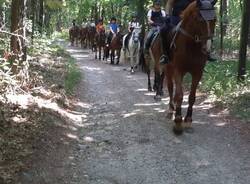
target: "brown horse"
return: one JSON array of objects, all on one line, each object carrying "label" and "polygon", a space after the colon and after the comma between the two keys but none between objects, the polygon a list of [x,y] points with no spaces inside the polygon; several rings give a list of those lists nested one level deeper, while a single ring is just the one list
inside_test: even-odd
[{"label": "brown horse", "polygon": [[74,46],[75,43],[76,47],[78,45],[79,31],[79,27],[75,25],[73,25],[69,30],[69,36],[71,44],[71,46]]},{"label": "brown horse", "polygon": [[82,48],[86,48],[87,46],[87,42],[88,30],[86,26],[82,26],[79,31],[80,33],[80,38],[81,46]]},{"label": "brown horse", "polygon": [[87,38],[88,36],[89,47],[93,52],[95,48],[95,42],[96,28],[96,27],[91,25],[89,26],[88,27],[88,34]]},{"label": "brown horse", "polygon": [[116,63],[118,66],[120,58],[120,53],[122,46],[122,42],[123,42],[122,38],[124,37],[122,35],[119,31],[112,39],[111,43],[109,47],[109,48],[111,52],[110,56],[111,62],[111,64],[114,64],[115,56],[115,52],[117,56],[117,61]]},{"label": "brown horse", "polygon": [[162,53],[161,40],[161,39],[158,33],[153,40],[149,50],[149,53],[145,53],[140,57],[143,57],[146,71],[148,78],[148,90],[151,91],[152,91],[151,80],[151,72],[153,69],[154,73],[154,83],[153,88],[156,93],[155,100],[161,100],[161,96],[163,95],[163,83],[165,75],[164,72],[164,66],[161,66],[159,63],[160,58]]},{"label": "brown horse", "polygon": [[[183,127],[191,128],[193,108],[195,102],[196,94],[197,87],[202,76],[207,59],[207,42],[212,38],[214,31],[216,19],[215,14],[214,6],[217,1],[212,1],[206,0],[202,1],[200,0],[196,0],[189,5],[182,13],[182,19],[178,29],[176,31],[175,38],[172,42],[174,46],[171,51],[170,55],[171,63],[166,66],[166,73],[167,85],[170,99],[169,104],[169,113],[173,114],[174,109],[176,111],[174,121],[175,121],[174,132],[177,134],[181,134],[183,131]],[[183,92],[182,85],[184,74],[190,73],[192,77],[191,91],[188,100],[188,107],[186,116],[184,120],[184,124],[182,124],[182,112]],[[174,91],[174,85],[175,87],[175,94]],[[204,6],[207,9],[203,9]]]},{"label": "brown horse", "polygon": [[104,60],[106,55],[105,51],[106,41],[106,35],[105,30],[101,30],[98,34],[97,32],[95,38],[96,44],[95,55],[95,59],[97,59],[97,51],[99,54],[99,60],[101,60],[102,49],[103,51],[103,60]]}]

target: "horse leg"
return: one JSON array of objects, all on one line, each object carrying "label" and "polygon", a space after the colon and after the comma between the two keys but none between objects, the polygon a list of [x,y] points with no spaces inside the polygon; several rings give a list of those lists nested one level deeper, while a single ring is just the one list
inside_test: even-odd
[{"label": "horse leg", "polygon": [[167,71],[166,80],[167,78],[167,85],[169,96],[169,107],[167,117],[169,117],[171,119],[173,115],[174,109],[175,111],[173,99],[174,86],[172,78],[172,73],[169,73],[172,71]]},{"label": "horse leg", "polygon": [[150,72],[149,66],[147,70],[148,82],[148,91],[150,92],[154,91],[152,89],[150,76],[151,70]]},{"label": "horse leg", "polygon": [[154,98],[156,101],[160,101],[161,99],[160,89],[161,87],[160,82],[161,84],[161,76],[159,72],[155,72],[155,82],[154,86],[156,91],[156,94]]},{"label": "horse leg", "polygon": [[184,124],[185,128],[191,128],[192,120],[193,105],[194,105],[196,98],[196,91],[200,80],[202,75],[202,73],[199,74],[193,75],[192,76],[192,80],[191,89],[188,101],[189,105],[188,107],[186,116],[184,120],[185,123]]},{"label": "horse leg", "polygon": [[165,76],[165,74],[163,71],[160,77],[159,90],[160,97],[161,96],[165,95],[164,94],[163,89],[163,84]]},{"label": "horse leg", "polygon": [[111,64],[114,64],[114,50],[112,48],[110,57],[111,59]]},{"label": "horse leg", "polygon": [[117,53],[117,60],[116,65],[119,65],[120,59],[120,50],[118,49],[116,53]]},{"label": "horse leg", "polygon": [[101,54],[102,48],[103,47],[99,46],[99,60],[101,60]]},{"label": "horse leg", "polygon": [[175,120],[175,125],[173,129],[175,134],[181,134],[183,133],[182,118],[182,109],[183,95],[182,83],[183,79],[183,74],[179,73],[176,73],[174,78],[175,82],[176,90],[174,98],[174,100],[176,103],[176,110],[175,117],[174,122]]}]

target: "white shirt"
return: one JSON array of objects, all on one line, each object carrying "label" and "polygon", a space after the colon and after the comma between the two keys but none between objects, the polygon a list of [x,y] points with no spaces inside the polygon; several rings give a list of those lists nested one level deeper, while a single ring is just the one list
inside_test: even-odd
[{"label": "white shirt", "polygon": [[[152,11],[154,10],[150,9],[147,14],[148,15],[146,16],[151,18],[152,14]],[[166,12],[163,10],[161,10],[161,13],[163,17],[166,17]]]},{"label": "white shirt", "polygon": [[139,27],[140,26],[139,22],[129,22],[129,26],[135,28],[135,27]]}]

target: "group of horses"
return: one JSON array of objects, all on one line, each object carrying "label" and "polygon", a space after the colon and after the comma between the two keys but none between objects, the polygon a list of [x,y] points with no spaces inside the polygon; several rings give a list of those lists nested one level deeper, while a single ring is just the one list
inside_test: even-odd
[{"label": "group of horses", "polygon": [[88,48],[95,52],[95,59],[99,58],[99,60],[104,59],[102,60],[107,60],[110,56],[111,64],[115,64],[115,59],[117,55],[117,59],[116,64],[119,64],[120,60],[120,53],[122,46],[122,41],[123,35],[120,33],[116,33],[118,34],[114,35],[109,46],[107,43],[108,36],[108,32],[105,32],[105,30],[100,30],[102,31],[98,32],[96,30],[95,24],[91,23],[93,24],[84,24],[81,26],[73,25],[69,30],[69,34],[71,45],[72,46],[78,46],[79,42],[80,42],[82,48]]},{"label": "group of horses", "polygon": [[[208,48],[206,47],[213,36],[215,27],[216,17],[210,16],[209,13],[215,13],[214,6],[217,0],[195,0],[182,12],[181,21],[168,35],[168,40],[163,40],[170,43],[169,50],[170,63],[166,65],[161,65],[159,61],[162,53],[161,37],[157,33],[149,49],[149,54],[144,53],[139,51],[141,47],[139,39],[140,27],[134,29],[128,44],[127,48],[123,49],[127,53],[130,60],[131,70],[138,64],[139,58],[144,61],[148,78],[148,90],[150,91],[154,90],[156,93],[155,99],[160,100],[163,93],[163,87],[166,83],[169,95],[169,104],[168,117],[174,117],[175,124],[173,129],[175,134],[181,134],[185,130],[191,128],[193,110],[193,106],[196,98],[196,91],[204,70],[207,60],[208,55],[207,52]],[[182,85],[184,76],[188,73],[192,75],[191,90],[188,99],[188,106],[186,115],[183,121],[182,116],[182,106],[184,93]],[[205,11],[205,15],[208,14],[208,17],[201,16],[204,4],[201,3],[205,3],[206,7],[211,7]],[[153,70],[154,72],[154,85],[152,89],[150,75]],[[118,38],[119,44],[122,44]]]}]

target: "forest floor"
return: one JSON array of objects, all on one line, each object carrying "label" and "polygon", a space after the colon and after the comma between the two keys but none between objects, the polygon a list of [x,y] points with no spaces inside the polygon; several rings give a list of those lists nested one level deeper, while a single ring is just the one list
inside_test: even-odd
[{"label": "forest floor", "polygon": [[[229,183],[244,184],[250,182],[250,124],[231,117],[226,110],[215,108],[209,99],[202,94],[198,94],[197,100],[194,110],[193,132],[185,133],[180,136],[174,135],[172,131],[173,122],[167,118],[166,114],[168,99],[166,95],[161,102],[156,102],[153,98],[154,93],[147,92],[147,83],[145,74],[138,71],[133,76],[129,73],[125,64],[117,66],[101,61],[96,61],[90,51],[68,46],[62,43],[66,49],[76,60],[82,74],[82,78],[75,92],[75,97],[65,101],[63,99],[68,99],[63,90],[53,103],[44,101],[50,104],[43,107],[43,102],[37,100],[33,109],[26,112],[25,118],[29,120],[25,130],[20,134],[24,135],[32,129],[33,134],[29,144],[31,153],[18,157],[21,161],[24,156],[22,172],[9,182],[20,184],[169,184],[184,184],[188,183],[197,184],[225,184]],[[50,74],[51,82],[62,82],[65,70],[56,69]],[[39,117],[41,127],[30,126]],[[54,72],[60,73],[55,81],[53,80]],[[184,111],[187,106],[187,94],[185,94]],[[55,91],[60,91],[62,85],[57,85]],[[22,129],[17,129],[19,134]],[[14,170],[17,174],[20,170]]]}]

